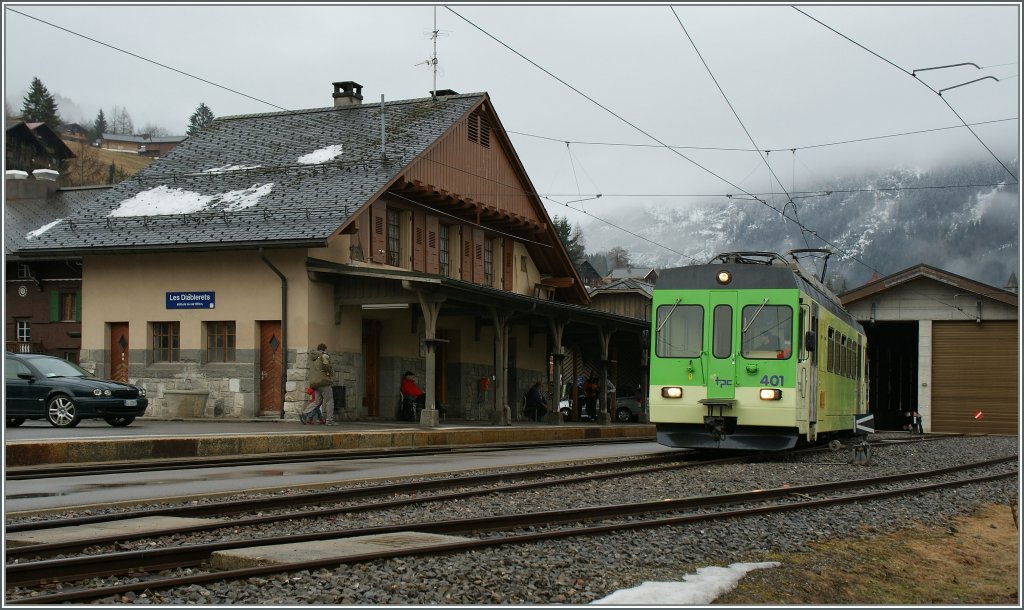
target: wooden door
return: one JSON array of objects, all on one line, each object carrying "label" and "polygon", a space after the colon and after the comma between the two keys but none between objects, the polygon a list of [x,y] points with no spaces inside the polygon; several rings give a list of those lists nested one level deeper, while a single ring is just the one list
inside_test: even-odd
[{"label": "wooden door", "polygon": [[126,383],[129,381],[129,324],[126,322],[110,323],[110,361],[109,363],[110,379]]},{"label": "wooden door", "polygon": [[364,383],[363,404],[368,417],[380,417],[379,361],[381,322],[376,320],[364,320],[362,327],[362,350],[364,357]]},{"label": "wooden door", "polygon": [[274,415],[279,414],[283,407],[282,373],[283,369],[283,346],[281,340],[281,321],[260,321],[260,341],[259,350],[260,372],[260,391],[259,412],[261,416]]}]

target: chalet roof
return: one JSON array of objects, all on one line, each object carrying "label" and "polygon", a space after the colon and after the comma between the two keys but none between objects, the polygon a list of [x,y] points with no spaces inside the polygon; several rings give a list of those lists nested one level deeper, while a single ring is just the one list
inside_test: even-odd
[{"label": "chalet roof", "polygon": [[221,117],[130,178],[70,214],[60,222],[26,242],[20,251],[28,256],[71,251],[98,253],[129,249],[169,250],[253,247],[321,247],[360,208],[386,189],[402,170],[464,116],[487,99],[486,92],[445,97],[396,101],[385,104],[386,158],[381,157],[381,104],[370,104],[347,107]]},{"label": "chalet roof", "polygon": [[632,278],[644,278],[656,271],[654,268],[616,268],[609,272],[606,277],[609,279]]},{"label": "chalet roof", "polygon": [[75,158],[75,154],[71,150],[63,141],[45,122],[5,121],[5,132],[9,138],[13,136],[30,143],[41,151],[61,159]]},{"label": "chalet roof", "polygon": [[27,234],[59,219],[69,216],[76,209],[84,206],[94,199],[110,190],[111,186],[94,186],[90,187],[63,188],[57,190],[46,199],[19,199],[4,201],[4,247],[5,257],[16,258],[18,250],[29,241]]},{"label": "chalet roof", "polygon": [[113,134],[107,133],[102,133],[102,139],[110,141],[124,142],[136,144],[159,143],[178,143],[184,141],[188,136],[181,135],[179,136],[162,136],[152,137],[140,135]]},{"label": "chalet roof", "polygon": [[920,264],[868,283],[862,286],[838,295],[843,305],[848,306],[853,303],[873,296],[898,286],[904,285],[920,279],[929,279],[948,285],[957,289],[969,292],[1013,306],[1018,306],[1018,295],[1014,293],[987,285],[925,264]]},{"label": "chalet roof", "polygon": [[618,292],[639,292],[644,294],[648,297],[652,297],[653,291],[653,285],[635,278],[625,278],[608,284],[590,289],[589,293],[592,297],[597,294],[613,293]]}]

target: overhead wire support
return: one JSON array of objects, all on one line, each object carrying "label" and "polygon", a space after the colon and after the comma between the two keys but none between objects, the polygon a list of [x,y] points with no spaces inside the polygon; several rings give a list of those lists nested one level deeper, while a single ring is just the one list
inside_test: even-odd
[{"label": "overhead wire support", "polygon": [[963,66],[973,66],[978,69],[983,69],[976,64],[972,62],[964,62],[955,64],[940,66],[918,69],[913,70],[911,74],[916,77],[917,72],[920,72],[941,69]]},{"label": "overhead wire support", "polygon": [[1013,178],[1014,182],[1019,182],[1019,179],[976,133],[946,99],[941,93],[922,81],[916,74],[905,69],[861,44],[797,7],[792,5],[792,8],[812,20],[841,37],[892,66],[898,70],[914,78],[916,82],[920,83],[938,96],[969,131],[997,163]]},{"label": "overhead wire support", "polygon": [[952,89],[960,87],[974,83],[982,80],[991,79],[999,82],[999,79],[993,76],[986,76],[980,78],[957,85],[956,85],[938,90],[938,94],[941,96],[943,92]]}]

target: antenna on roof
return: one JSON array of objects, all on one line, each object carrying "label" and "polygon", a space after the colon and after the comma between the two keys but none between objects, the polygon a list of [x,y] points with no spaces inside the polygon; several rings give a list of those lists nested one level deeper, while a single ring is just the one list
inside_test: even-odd
[{"label": "antenna on roof", "polygon": [[434,26],[430,34],[433,44],[433,51],[432,55],[429,59],[414,65],[428,65],[432,67],[433,75],[433,86],[431,90],[432,101],[436,101],[437,97],[437,88],[436,83],[438,71],[437,46],[437,40],[438,36],[444,36],[449,35],[437,29],[437,8],[435,4],[433,8],[433,18]]}]

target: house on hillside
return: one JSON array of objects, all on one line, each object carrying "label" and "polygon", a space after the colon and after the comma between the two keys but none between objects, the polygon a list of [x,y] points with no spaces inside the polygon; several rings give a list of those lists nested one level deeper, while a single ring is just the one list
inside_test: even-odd
[{"label": "house on hillside", "polygon": [[585,260],[578,266],[578,271],[582,281],[588,288],[596,286],[601,282],[601,275],[597,272],[589,261]]},{"label": "house on hillside", "polygon": [[867,337],[868,400],[876,429],[897,430],[907,428],[912,413],[919,413],[924,432],[995,434],[1017,434],[1019,425],[1019,307],[1015,276],[1011,276],[1006,289],[999,289],[923,264],[875,280],[839,295],[842,303],[864,327]]},{"label": "house on hillside", "polygon": [[81,344],[82,291],[81,256],[68,254],[55,254],[49,257],[21,258],[19,249],[33,237],[33,232],[71,215],[75,210],[110,187],[58,188],[56,173],[50,170],[36,170],[31,178],[18,176],[17,172],[8,172],[5,188],[4,216],[5,290],[5,347],[7,351],[48,353],[78,363]]},{"label": "house on hillside", "polygon": [[153,137],[146,135],[125,135],[104,133],[99,141],[99,147],[110,151],[132,153],[145,156],[160,157],[165,155],[187,138],[187,136],[159,136]]},{"label": "house on hillside", "polygon": [[7,121],[6,126],[5,171],[18,170],[30,173],[38,169],[45,169],[60,172],[63,168],[63,162],[76,156],[54,131],[44,123],[39,122]]},{"label": "house on hillside", "polygon": [[73,141],[88,144],[89,142],[89,130],[77,123],[68,123],[62,125],[60,129],[61,138],[67,141]]},{"label": "house on hillside", "polygon": [[422,98],[363,105],[359,83],[334,82],[333,107],[220,118],[138,173],[55,223],[35,227],[18,252],[25,258],[82,257],[83,307],[81,363],[101,376],[125,379],[147,388],[151,415],[181,415],[182,403],[199,405],[189,416],[236,418],[294,417],[305,402],[304,383],[310,351],[325,342],[335,365],[335,419],[394,419],[402,372],[418,372],[428,398],[423,424],[434,425],[443,406],[448,417],[502,423],[521,417],[520,398],[536,380],[558,388],[565,351],[579,349],[597,369],[614,360],[640,359],[639,338],[646,326],[641,320],[595,309],[486,93],[458,94],[448,91]]},{"label": "house on hillside", "polygon": [[656,283],[658,275],[657,269],[651,268],[639,268],[625,267],[611,270],[604,278],[604,283],[613,283],[619,280],[626,279],[635,279],[653,285]]}]

